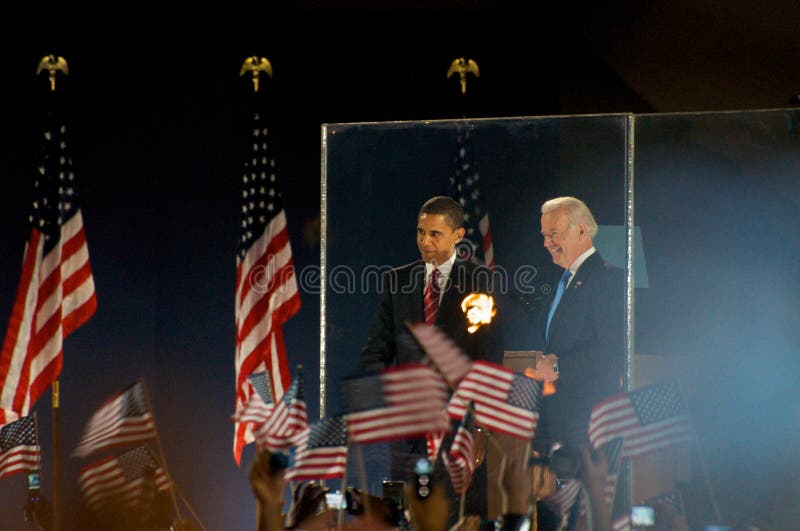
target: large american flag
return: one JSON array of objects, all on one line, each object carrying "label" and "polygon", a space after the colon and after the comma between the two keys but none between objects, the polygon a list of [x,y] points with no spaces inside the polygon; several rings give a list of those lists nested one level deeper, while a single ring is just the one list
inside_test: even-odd
[{"label": "large american flag", "polygon": [[146,402],[143,382],[138,382],[117,393],[105,402],[94,414],[87,423],[80,442],[73,452],[74,456],[85,457],[94,452],[122,445],[136,444],[156,439],[155,423]]},{"label": "large american flag", "polygon": [[[276,172],[274,159],[270,156],[268,147],[268,128],[262,123],[260,113],[254,113],[251,135],[251,151],[245,163],[242,177],[240,238],[236,258],[237,272],[235,297],[236,343],[235,365],[236,379],[236,411],[244,404],[252,391],[247,379],[250,374],[264,370],[269,373],[272,386],[272,396],[281,397],[291,381],[281,326],[300,309],[300,303],[284,207]],[[240,464],[242,448],[255,439],[245,423],[236,423],[233,447],[235,462]]]},{"label": "large american flag", "polygon": [[[110,504],[114,508],[124,507],[130,509],[138,508],[143,501],[143,494],[147,488],[163,491],[169,490],[170,482],[166,473],[153,456],[147,447],[141,446],[117,456],[109,456],[88,465],[80,472],[78,480],[82,492],[90,508],[98,512]],[[148,487],[147,482],[153,482]]]},{"label": "large american flag", "polygon": [[419,322],[407,324],[410,331],[427,354],[430,361],[434,367],[443,377],[451,387],[455,388],[472,368],[472,361],[455,343],[452,339],[435,325]]},{"label": "large american flag", "polygon": [[418,437],[449,429],[449,423],[444,412],[447,401],[447,390],[444,381],[432,368],[416,363],[412,363],[382,370],[377,374],[352,378],[344,380],[344,394],[348,407],[348,427],[351,443],[370,443]]},{"label": "large american flag", "polygon": [[595,448],[601,447],[617,437],[623,437],[622,454],[622,459],[640,456],[681,443],[693,441],[693,430],[676,381],[670,381],[613,396],[597,404],[592,410],[589,425],[589,440]]},{"label": "large american flag", "polygon": [[485,361],[476,361],[467,375],[461,382],[449,402],[447,412],[451,417],[459,419],[463,417],[470,401],[475,403],[475,423],[492,431],[523,439],[530,439],[534,436],[539,416],[540,384],[536,381],[505,367]]},{"label": "large american flag", "polygon": [[0,357],[0,426],[28,414],[31,407],[41,395],[60,375],[63,357],[63,340],[89,319],[95,311],[97,304],[89,256],[78,197],[78,190],[68,150],[66,125],[51,112],[43,136],[42,157],[34,178],[34,192],[28,220],[30,231],[24,254],[19,285]]},{"label": "large american flag", "polygon": [[274,451],[293,446],[293,437],[308,427],[307,410],[304,395],[304,389],[302,367],[298,366],[295,377],[290,387],[280,400],[276,403],[269,416],[263,424],[256,424],[253,431],[258,448],[264,448]]},{"label": "large american flag", "polygon": [[[467,127],[459,127],[457,134],[457,153],[454,172],[450,179],[449,196],[460,203],[464,210],[465,239],[474,244],[473,255],[468,258],[494,269],[493,247],[488,212],[484,209],[480,189],[480,177],[474,159],[474,151],[470,131]],[[459,244],[459,250],[464,251],[463,247]]]},{"label": "large american flag", "polygon": [[13,474],[20,473],[27,470],[35,470],[39,468],[41,453],[36,430],[36,424],[33,416],[27,416],[10,423],[0,428],[0,479]]},{"label": "large american flag", "polygon": [[347,438],[347,423],[344,416],[338,415],[314,423],[302,431],[296,439],[295,462],[286,474],[286,478],[291,481],[339,478],[343,477],[346,470],[348,453]]}]

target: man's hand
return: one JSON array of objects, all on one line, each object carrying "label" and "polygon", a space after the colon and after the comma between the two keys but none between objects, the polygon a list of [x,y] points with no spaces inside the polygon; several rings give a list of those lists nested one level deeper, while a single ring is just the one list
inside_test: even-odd
[{"label": "man's hand", "polygon": [[559,378],[558,369],[558,357],[554,354],[549,354],[536,358],[535,368],[529,368],[525,370],[525,375],[536,380],[550,382],[557,380]]},{"label": "man's hand", "polygon": [[285,486],[284,469],[273,470],[271,464],[271,455],[269,451],[260,451],[256,455],[251,465],[248,477],[257,502],[257,531],[277,531],[285,528],[281,511],[283,504],[283,491]]},{"label": "man's hand", "polygon": [[251,465],[248,476],[252,490],[258,502],[271,508],[275,507],[280,508],[283,504],[283,492],[285,484],[284,475],[284,470],[272,470],[270,462],[271,455],[269,451],[260,451],[256,455]]}]

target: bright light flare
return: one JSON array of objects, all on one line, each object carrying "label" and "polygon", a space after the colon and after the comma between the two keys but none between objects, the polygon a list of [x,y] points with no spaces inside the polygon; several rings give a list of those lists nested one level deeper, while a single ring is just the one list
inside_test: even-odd
[{"label": "bright light flare", "polygon": [[467,329],[469,333],[473,333],[478,330],[481,326],[491,323],[492,319],[496,314],[496,310],[493,297],[484,293],[471,293],[462,300],[461,306],[462,310],[465,314],[470,325]]}]

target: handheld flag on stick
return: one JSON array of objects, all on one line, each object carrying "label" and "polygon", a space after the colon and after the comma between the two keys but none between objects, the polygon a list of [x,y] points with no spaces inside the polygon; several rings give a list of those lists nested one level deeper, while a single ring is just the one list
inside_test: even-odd
[{"label": "handheld flag on stick", "polygon": [[143,383],[139,381],[113,396],[108,400],[96,411],[87,424],[80,442],[73,452],[73,456],[85,457],[95,452],[122,445],[137,444],[153,440],[157,438],[153,417],[147,405]]},{"label": "handheld flag on stick", "polygon": [[269,417],[263,424],[257,425],[254,431],[255,439],[259,448],[266,448],[272,451],[283,449],[292,446],[293,437],[308,427],[307,411],[304,396],[302,366],[298,366],[296,376],[289,389],[275,405]]},{"label": "handheld flag on stick", "polygon": [[254,373],[249,377],[249,381],[252,388],[249,398],[233,416],[233,421],[241,423],[249,423],[256,426],[264,424],[273,413],[275,406],[273,402],[268,375],[266,372]]},{"label": "handheld flag on stick", "polygon": [[351,442],[362,444],[419,437],[431,433],[449,430],[449,424],[444,413],[447,397],[447,392],[444,382],[432,368],[415,363],[382,370],[376,374],[348,379],[344,383],[344,393],[348,406],[348,428]]},{"label": "handheld flag on stick", "polygon": [[460,496],[464,494],[469,488],[474,470],[474,464],[472,456],[474,444],[474,425],[472,408],[468,408],[454,437],[448,455],[443,455],[443,460],[450,476],[453,487],[454,493]]},{"label": "handheld flag on stick", "polygon": [[294,442],[297,447],[295,453],[295,463],[286,474],[286,478],[291,481],[339,478],[343,477],[346,471],[348,450],[347,443],[347,423],[344,416],[336,416],[314,423],[299,433]]},{"label": "handheld flag on stick", "polygon": [[416,323],[406,323],[409,330],[427,354],[431,363],[451,387],[455,388],[472,368],[472,361],[455,343],[451,338],[435,325],[420,322]]},{"label": "handheld flag on stick", "polygon": [[79,475],[79,485],[90,508],[96,511],[100,511],[107,506],[111,506],[115,509],[123,508],[130,509],[142,508],[147,499],[148,488],[152,494],[159,491],[163,492],[169,489],[170,483],[166,474],[146,446],[140,446],[117,456],[108,456],[85,467]]},{"label": "handheld flag on stick", "polygon": [[34,416],[26,416],[0,428],[0,479],[10,475],[23,472],[27,470],[38,470],[41,458],[41,450],[39,446],[35,420]]},{"label": "handheld flag on stick", "polygon": [[452,417],[458,419],[463,418],[469,402],[475,402],[475,423],[491,431],[530,441],[533,437],[538,423],[539,411],[540,383],[505,367],[485,361],[476,361],[469,372],[461,382],[449,402],[446,412]]},{"label": "handheld flag on stick", "polygon": [[671,381],[646,387],[626,393],[621,393],[604,400],[592,408],[589,425],[589,440],[595,448],[599,448],[617,437],[622,437],[623,441],[621,456],[623,459],[641,456],[681,443],[693,441],[693,430],[677,384]]}]

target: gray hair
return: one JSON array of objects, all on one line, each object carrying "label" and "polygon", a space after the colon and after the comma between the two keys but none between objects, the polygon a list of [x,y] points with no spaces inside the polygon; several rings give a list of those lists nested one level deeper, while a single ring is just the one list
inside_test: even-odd
[{"label": "gray hair", "polygon": [[541,208],[541,213],[544,214],[560,210],[564,210],[568,217],[571,226],[576,226],[583,222],[586,226],[590,237],[594,238],[598,231],[598,226],[591,212],[584,202],[574,197],[565,196],[552,199],[545,202]]}]

